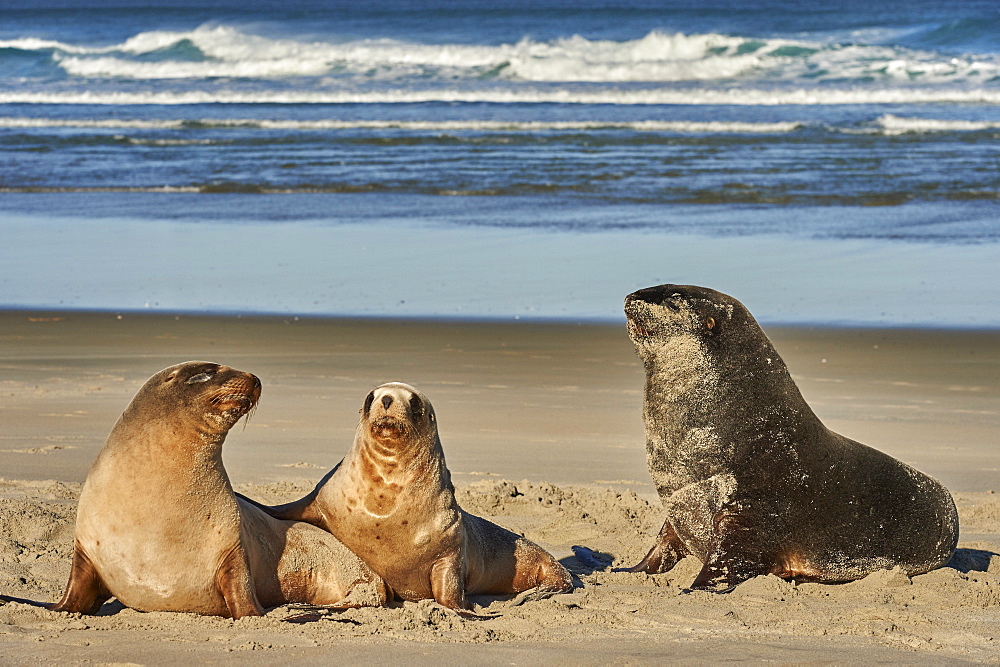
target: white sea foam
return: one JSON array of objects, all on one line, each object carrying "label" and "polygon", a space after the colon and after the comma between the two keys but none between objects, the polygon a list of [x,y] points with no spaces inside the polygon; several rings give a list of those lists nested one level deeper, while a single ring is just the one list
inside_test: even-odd
[{"label": "white sea foam", "polygon": [[[109,77],[142,80],[168,79],[313,77],[327,75],[368,80],[391,80],[415,77],[441,80],[492,77],[521,82],[645,82],[720,81],[755,79],[784,81],[804,79],[815,81],[846,80],[865,82],[985,83],[1000,75],[1000,61],[995,54],[957,56],[880,45],[827,43],[723,35],[651,32],[639,39],[622,41],[592,40],[577,36],[544,42],[529,39],[498,45],[454,44],[427,44],[388,39],[366,39],[342,42],[272,38],[250,34],[225,25],[210,25],[187,31],[151,31],[138,34],[120,44],[94,48],[28,38],[1,43],[28,50],[53,50],[56,63],[72,76],[92,78]],[[165,50],[182,43],[191,43],[203,56],[147,61],[135,57]]]},{"label": "white sea foam", "polygon": [[126,78],[147,80],[162,79],[233,78],[274,78],[294,76],[317,76],[326,72],[328,68],[323,62],[305,62],[292,58],[262,61],[208,62],[165,61],[157,62],[138,62],[112,57],[89,58],[66,57],[58,60],[58,64],[71,75],[86,78]]},{"label": "white sea foam", "polygon": [[[335,119],[297,120],[238,118],[165,119],[0,117],[0,128],[70,128],[160,130],[174,130],[189,127],[305,131],[344,130],[398,130],[418,132],[562,132],[608,130],[660,133],[732,133],[751,134],[758,133],[775,134],[792,132],[812,124],[808,120],[775,122],[640,120],[636,121],[591,120],[587,121],[509,121],[487,120],[339,120]],[[826,126],[826,130],[851,134],[884,134],[889,135],[943,132],[970,132],[1000,130],[1000,121],[976,121],[906,117],[884,113],[867,129]],[[198,142],[203,140],[183,140],[187,142]]]},{"label": "white sea foam", "polygon": [[0,117],[0,128],[43,128],[74,127],[87,128],[134,129],[172,129],[181,127],[185,121],[173,120],[162,120],[112,119],[57,119],[33,117]]},{"label": "white sea foam", "polygon": [[979,131],[1000,130],[1000,121],[978,121],[931,119],[903,117],[887,114],[880,117],[876,122],[882,133],[893,135],[911,133],[950,132],[972,132]]},{"label": "white sea foam", "polygon": [[741,52],[748,40],[715,34],[690,35],[653,32],[638,40],[621,42],[588,40],[578,36],[545,44],[523,42],[506,60],[509,68],[504,73],[507,77],[529,81],[576,81],[599,82],[653,81],[667,82],[701,80],[732,79],[764,66],[767,53],[785,44],[779,40],[772,41],[760,52]]},{"label": "white sea foam", "polygon": [[453,103],[490,103],[507,104],[530,103],[629,105],[735,105],[739,106],[906,104],[1000,104],[1000,88],[919,86],[893,87],[784,88],[750,87],[673,88],[579,87],[478,86],[418,89],[396,88],[377,90],[235,90],[222,88],[185,90],[105,91],[91,89],[65,92],[13,91],[0,92],[0,103],[15,104],[158,105],[225,104],[403,104],[438,102]]},{"label": "white sea foam", "polygon": [[39,38],[26,37],[10,40],[0,40],[0,49],[14,49],[26,51],[58,51],[66,53],[92,53],[101,52],[104,50],[96,50],[92,48],[77,46],[57,41]]}]

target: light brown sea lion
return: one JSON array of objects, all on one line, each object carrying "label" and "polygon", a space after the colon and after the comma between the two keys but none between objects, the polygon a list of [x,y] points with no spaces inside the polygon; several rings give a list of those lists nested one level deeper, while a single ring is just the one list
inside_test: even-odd
[{"label": "light brown sea lion", "polygon": [[495,524],[465,512],[458,506],[438,433],[435,411],[424,394],[403,383],[388,383],[372,391],[365,400],[354,444],[342,462],[323,478],[311,493],[295,502],[267,509],[273,516],[310,522],[333,533],[383,578],[398,598],[405,600],[432,599],[454,610],[470,609],[466,595],[485,594],[503,595],[527,592],[520,600],[571,591],[574,583],[570,574],[555,558],[534,543]]},{"label": "light brown sea lion", "polygon": [[230,428],[256,406],[262,388],[257,376],[213,363],[193,361],[166,368],[150,378],[123,412],[89,472],[79,500],[73,561],[63,599],[49,607],[56,611],[95,613],[112,595],[129,607],[144,611],[177,611],[236,618],[262,614],[262,608],[295,602],[342,607],[382,604],[386,598],[385,584],[330,534],[305,523],[277,520],[235,496],[221,459],[222,445]]},{"label": "light brown sea lion", "polygon": [[805,402],[781,358],[748,310],[736,299],[708,288],[663,284],[627,295],[625,303],[629,334],[646,369],[644,408],[648,466],[667,515],[655,546],[631,571],[666,572],[688,553],[705,563],[692,588],[727,590],[756,575],[771,574],[803,581],[841,582],[859,579],[877,570],[899,567],[912,576],[946,564],[958,543],[958,517],[952,496],[938,481],[887,455],[828,430]]}]

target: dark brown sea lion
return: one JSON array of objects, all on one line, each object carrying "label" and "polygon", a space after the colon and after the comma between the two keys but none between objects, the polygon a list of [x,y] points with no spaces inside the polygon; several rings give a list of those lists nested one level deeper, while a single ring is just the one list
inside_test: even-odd
[{"label": "dark brown sea lion", "polygon": [[309,522],[330,531],[369,565],[388,584],[396,596],[404,600],[433,599],[447,607],[463,611],[470,608],[466,595],[527,593],[522,599],[572,591],[572,576],[554,557],[532,542],[493,523],[467,513],[458,506],[440,440],[434,409],[426,397],[414,388],[399,382],[381,385],[366,397],[353,446],[342,462],[321,480],[314,490],[301,500],[267,509],[273,516]]},{"label": "dark brown sea lion", "polygon": [[256,406],[262,388],[257,376],[213,363],[196,361],[170,367],[152,376],[134,397],[117,422],[88,475],[80,496],[70,577],[63,598],[49,608],[57,611],[94,613],[113,595],[125,605],[143,611],[177,611],[236,618],[262,614],[262,608],[293,602],[342,607],[383,604],[387,594],[383,583],[352,553],[328,533],[308,524],[277,520],[235,496],[221,459],[222,445],[230,428]]},{"label": "dark brown sea lion", "polygon": [[859,579],[875,571],[899,566],[911,576],[946,564],[958,543],[958,517],[952,496],[939,482],[890,456],[828,430],[808,406],[774,347],[746,308],[732,297],[703,287],[666,285],[639,290],[625,298],[629,334],[646,369],[644,406],[648,466],[667,515],[654,547],[631,571],[654,573],[667,571],[690,553],[705,563],[692,588],[726,590],[754,576],[768,574],[804,581],[841,582]]}]

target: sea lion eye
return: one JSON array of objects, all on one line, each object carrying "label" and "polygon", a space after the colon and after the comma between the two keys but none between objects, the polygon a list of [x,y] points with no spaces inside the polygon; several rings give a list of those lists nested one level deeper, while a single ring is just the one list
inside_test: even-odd
[{"label": "sea lion eye", "polygon": [[209,380],[214,376],[214,372],[203,372],[193,376],[186,381],[187,384],[192,384],[205,382]]},{"label": "sea lion eye", "polygon": [[714,330],[716,326],[716,320],[710,316],[705,319],[705,326],[707,330]]},{"label": "sea lion eye", "polygon": [[367,415],[374,401],[375,396],[373,391],[368,394],[364,403],[363,409],[363,413]]},{"label": "sea lion eye", "polygon": [[662,305],[666,307],[675,312],[679,312],[680,308],[679,303],[683,296],[679,293],[671,293],[667,298],[663,300]]},{"label": "sea lion eye", "polygon": [[422,402],[418,396],[412,395],[409,402],[411,414],[415,417],[419,417],[423,415],[423,406]]}]

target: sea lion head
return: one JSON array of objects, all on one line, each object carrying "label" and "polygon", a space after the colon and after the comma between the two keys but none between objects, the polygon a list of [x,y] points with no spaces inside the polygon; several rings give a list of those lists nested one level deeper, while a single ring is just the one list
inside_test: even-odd
[{"label": "sea lion head", "polygon": [[141,406],[146,411],[155,410],[158,416],[167,416],[174,421],[190,423],[200,430],[224,434],[242,417],[250,413],[257,404],[261,393],[261,382],[255,375],[212,362],[200,361],[189,361],[164,369],[151,377],[133,399],[132,406]]},{"label": "sea lion head", "polygon": [[747,319],[753,320],[746,308],[735,299],[712,289],[694,286],[666,284],[639,290],[628,295],[625,300],[625,309],[630,337],[637,347],[642,347],[677,336],[693,336],[707,341],[712,340],[718,341],[747,326]]},{"label": "sea lion head", "polygon": [[415,388],[400,382],[394,382],[381,385],[369,393],[362,408],[362,425],[373,439],[385,446],[397,446],[436,434],[436,419],[433,407],[425,395]]},{"label": "sea lion head", "polygon": [[776,356],[766,336],[746,307],[733,297],[705,287],[666,284],[636,291],[626,297],[625,304],[629,335],[640,357],[645,360],[676,348],[683,342],[691,349],[696,349],[714,361],[713,366],[727,366],[731,362],[745,363],[747,357]]},{"label": "sea lion head", "polygon": [[667,284],[636,291],[625,298],[625,306],[629,335],[648,370],[658,373],[659,382],[672,382],[684,387],[718,395],[732,391],[768,392],[774,390],[780,393],[794,389],[786,367],[766,335],[745,306],[733,297],[705,287]]}]

